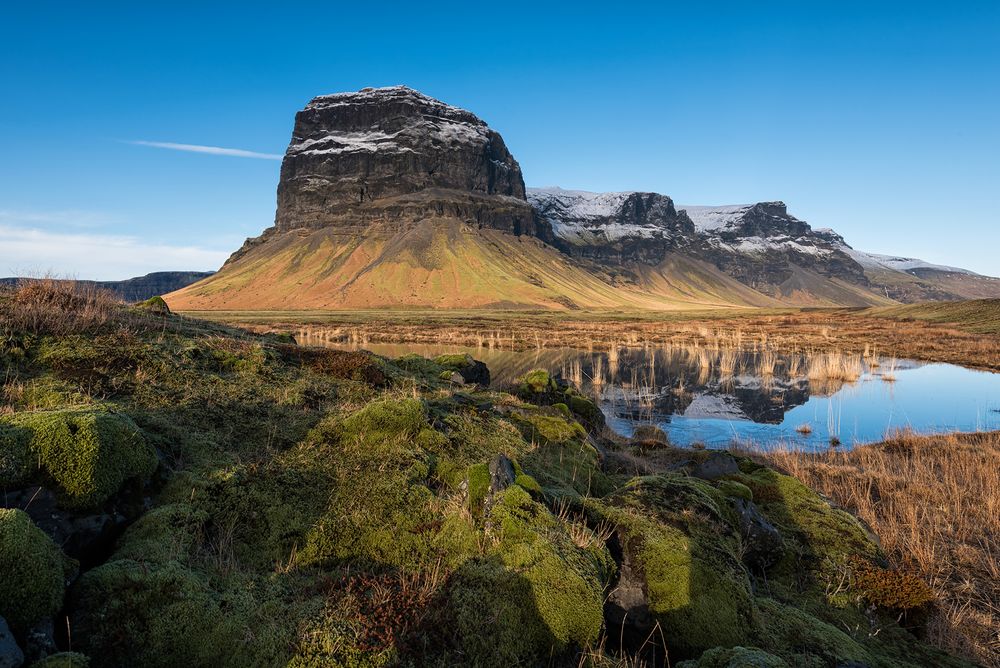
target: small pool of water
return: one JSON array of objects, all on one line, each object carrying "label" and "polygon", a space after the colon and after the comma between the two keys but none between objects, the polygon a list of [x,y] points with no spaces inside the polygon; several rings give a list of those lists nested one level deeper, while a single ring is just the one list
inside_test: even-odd
[{"label": "small pool of water", "polygon": [[[570,349],[547,349],[518,352],[439,345],[371,344],[363,348],[391,358],[412,352],[432,358],[442,353],[467,352],[489,365],[495,387],[514,382],[531,369],[544,368],[573,382],[584,392],[598,399],[612,429],[628,437],[639,424],[658,424],[675,444],[723,448],[737,441],[764,447],[783,445],[806,449],[826,449],[834,438],[844,446],[878,441],[898,430],[908,429],[921,434],[1000,430],[1000,374],[970,370],[956,365],[834,356],[834,366],[853,368],[857,378],[849,382],[823,374],[816,368],[823,366],[821,356],[783,355],[770,352],[732,352],[691,347],[625,348],[611,352],[592,352]],[[334,344],[330,347],[358,348]]]}]

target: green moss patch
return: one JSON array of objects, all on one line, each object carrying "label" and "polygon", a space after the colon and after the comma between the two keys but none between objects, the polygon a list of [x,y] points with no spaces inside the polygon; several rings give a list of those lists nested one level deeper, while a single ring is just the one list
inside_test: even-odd
[{"label": "green moss patch", "polygon": [[523,489],[514,485],[501,493],[490,513],[499,540],[488,556],[471,560],[458,569],[449,586],[448,615],[453,626],[456,641],[473,665],[532,665],[564,652],[571,647],[585,647],[597,641],[603,622],[602,613],[603,590],[598,562],[592,554],[576,546],[552,514],[543,506],[533,501]]},{"label": "green moss patch", "polygon": [[0,488],[13,487],[29,479],[37,471],[37,459],[33,454],[30,446],[32,437],[31,431],[21,426],[0,420]]},{"label": "green moss patch", "polygon": [[738,538],[723,511],[719,493],[707,483],[678,475],[639,478],[600,503],[590,503],[596,515],[616,526],[622,547],[643,573],[649,612],[653,614],[673,646],[684,655],[691,656],[720,645],[731,646],[745,644],[752,638],[755,616],[749,578],[738,557]]},{"label": "green moss patch", "polygon": [[46,534],[37,528],[25,512],[15,509],[0,509],[0,616],[4,617],[15,630],[23,631],[35,623],[54,614],[62,605],[67,574],[74,566]]},{"label": "green moss patch", "polygon": [[72,409],[16,414],[6,419],[8,424],[31,433],[29,446],[30,458],[37,461],[40,469],[57,484],[65,505],[78,508],[91,508],[100,505],[118,491],[127,480],[149,478],[157,466],[157,459],[153,448],[147,443],[136,425],[128,416],[101,409]]}]

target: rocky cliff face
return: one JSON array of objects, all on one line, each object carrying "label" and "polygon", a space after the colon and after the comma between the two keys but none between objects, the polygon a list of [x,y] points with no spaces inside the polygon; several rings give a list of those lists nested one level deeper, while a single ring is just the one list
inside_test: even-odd
[{"label": "rocky cliff face", "polygon": [[552,188],[532,188],[527,191],[528,200],[551,227],[558,246],[570,255],[606,262],[637,261],[649,264],[656,264],[662,261],[667,252],[690,244],[695,232],[692,221],[683,212],[678,213],[670,197],[656,193],[643,192],[593,193]]},{"label": "rocky cliff face", "polygon": [[456,218],[480,226],[518,234],[545,235],[526,200],[522,171],[498,134],[470,112],[443,103],[406,87],[389,87],[316,97],[296,116],[292,139],[282,163],[275,223],[276,231],[333,226],[356,230],[374,221],[402,225],[424,218],[443,217]]},{"label": "rocky cliff face", "polygon": [[780,288],[796,278],[796,270],[805,270],[821,277],[842,279],[850,284],[867,287],[868,282],[863,269],[844,249],[849,248],[841,237],[830,230],[814,230],[806,223],[789,214],[784,202],[763,202],[754,204],[716,207],[686,206],[681,208],[692,218],[699,236],[698,252],[718,267],[747,285],[768,292],[773,288]]},{"label": "rocky cliff face", "polygon": [[844,251],[843,239],[826,231],[815,231],[806,223],[790,215],[782,201],[717,207],[689,206],[677,208],[669,197],[654,192],[594,193],[549,188],[528,190],[528,199],[552,228],[558,245],[570,254],[607,262],[627,261],[654,264],[661,262],[667,252],[678,251],[709,262],[747,285],[773,295],[801,269],[829,278],[841,278],[850,283],[865,286],[867,281],[862,267]]}]

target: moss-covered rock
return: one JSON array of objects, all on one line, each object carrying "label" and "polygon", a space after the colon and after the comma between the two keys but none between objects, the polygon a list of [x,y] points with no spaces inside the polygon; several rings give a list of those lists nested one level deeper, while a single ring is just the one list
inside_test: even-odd
[{"label": "moss-covered rock", "polygon": [[761,623],[760,639],[762,646],[783,657],[795,666],[813,666],[817,668],[850,662],[857,662],[863,665],[879,665],[875,657],[858,642],[844,631],[793,606],[784,605],[772,599],[761,598],[757,600]]},{"label": "moss-covered rock", "polygon": [[37,471],[37,457],[33,456],[31,449],[31,431],[16,424],[12,424],[0,418],[0,488],[12,487],[28,480]]},{"label": "moss-covered rock", "polygon": [[62,605],[66,578],[74,566],[48,536],[37,527],[26,513],[17,509],[0,509],[0,616],[6,619],[13,629],[23,631],[35,623],[54,614]]},{"label": "moss-covered rock", "polygon": [[222,612],[206,581],[176,562],[154,567],[129,560],[115,560],[85,573],[74,588],[74,598],[87,601],[73,621],[73,627],[85,650],[98,666],[132,665],[159,666],[192,665],[224,665],[236,642],[224,620]]},{"label": "moss-covered rock", "polygon": [[20,413],[7,418],[8,424],[30,433],[29,451],[32,460],[37,460],[39,466],[57,485],[64,505],[76,508],[91,508],[100,505],[118,491],[127,480],[149,478],[158,464],[155,451],[145,440],[135,423],[126,415],[99,408]]},{"label": "moss-covered rock", "polygon": [[677,664],[677,668],[788,668],[788,664],[780,658],[756,648],[733,647],[731,648],[714,648],[705,652],[698,660],[685,661]]},{"label": "moss-covered rock", "polygon": [[522,389],[528,393],[541,394],[556,390],[556,385],[549,372],[543,369],[536,369],[527,373],[524,377],[522,383]]},{"label": "moss-covered rock", "polygon": [[90,668],[90,659],[86,655],[76,652],[60,652],[48,656],[32,664],[30,668]]},{"label": "moss-covered rock", "polygon": [[434,363],[447,368],[457,369],[466,368],[473,365],[475,361],[473,357],[466,353],[459,353],[455,354],[446,354],[438,356],[434,359]]},{"label": "moss-covered rock", "polygon": [[569,410],[570,416],[578,420],[586,430],[595,433],[603,430],[606,421],[602,412],[595,402],[583,395],[564,381],[558,381],[543,369],[536,369],[525,375],[515,389],[516,393],[524,400],[542,406],[562,406]]},{"label": "moss-covered rock", "polygon": [[740,499],[747,501],[753,501],[753,491],[747,486],[734,480],[723,480],[718,483],[717,488],[721,493],[728,497]]},{"label": "moss-covered rock", "polygon": [[529,665],[544,661],[573,647],[584,647],[596,642],[601,629],[603,591],[599,565],[593,554],[576,546],[556,519],[545,507],[533,501],[525,490],[514,485],[498,495],[490,516],[498,542],[488,556],[468,561],[459,568],[449,586],[448,609],[458,644],[472,665]]},{"label": "moss-covered rock", "polygon": [[142,310],[160,315],[170,315],[171,313],[169,306],[161,296],[154,296],[136,304],[136,307]]},{"label": "moss-covered rock", "polygon": [[[749,577],[739,558],[739,539],[726,512],[722,495],[706,482],[678,475],[638,478],[600,503],[588,502],[593,515],[616,526],[617,538],[635,576],[643,580],[620,588],[623,593],[636,587],[644,593],[641,599],[616,600],[614,592],[608,604],[622,607],[620,618],[651,616],[660,626],[672,649],[684,656],[695,656],[716,646],[734,646],[748,643],[752,639],[756,621]],[[640,636],[644,629],[635,629]]]},{"label": "moss-covered rock", "polygon": [[[883,560],[880,549],[857,519],[845,511],[835,508],[795,478],[763,467],[729,477],[752,490],[753,501],[780,533],[788,548],[769,573],[772,594],[784,600],[804,602],[821,601],[819,605],[826,606],[825,590],[837,588],[840,572],[849,560],[856,557],[871,561]],[[810,595],[802,594],[808,588]]]}]

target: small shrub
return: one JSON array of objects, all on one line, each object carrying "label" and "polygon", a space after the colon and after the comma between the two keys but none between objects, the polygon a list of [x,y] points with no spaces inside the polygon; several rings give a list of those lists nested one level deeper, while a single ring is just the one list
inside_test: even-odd
[{"label": "small shrub", "polygon": [[852,569],[853,588],[864,600],[880,608],[899,611],[908,611],[924,607],[935,600],[935,595],[925,582],[913,574],[882,568],[871,563],[860,559],[853,559],[851,563]]}]

